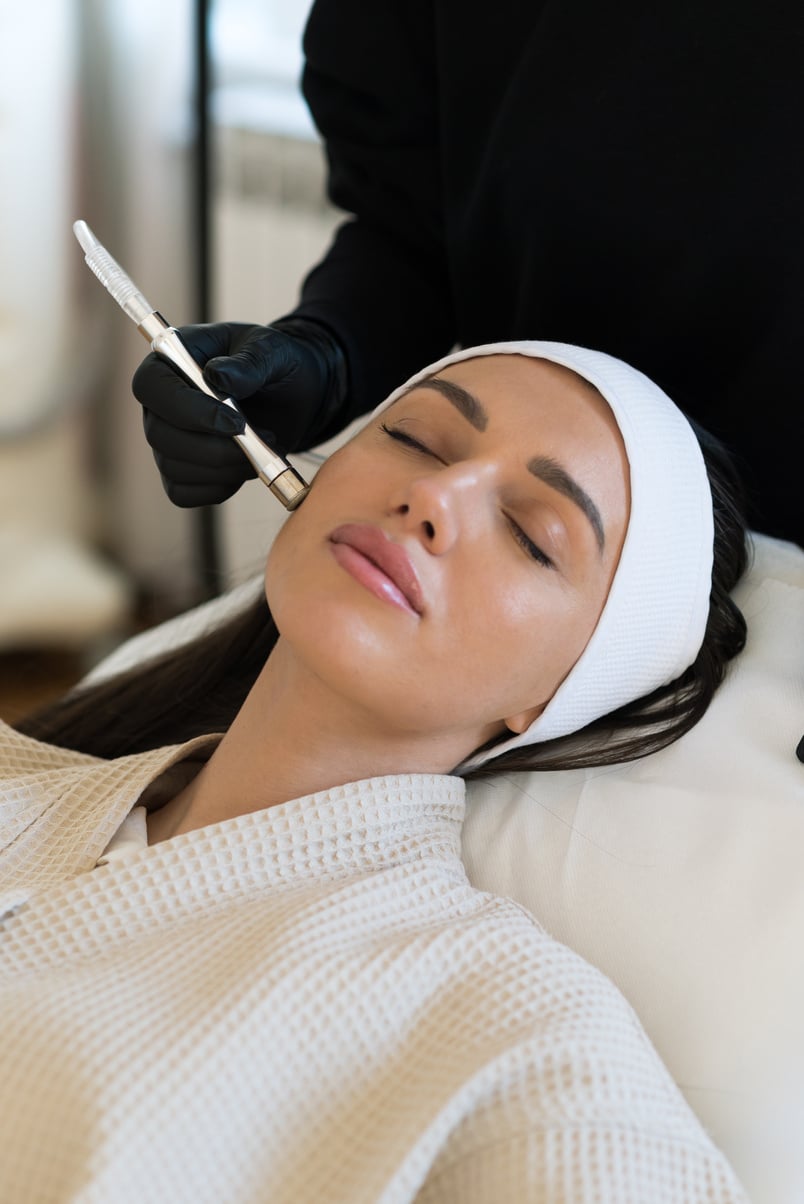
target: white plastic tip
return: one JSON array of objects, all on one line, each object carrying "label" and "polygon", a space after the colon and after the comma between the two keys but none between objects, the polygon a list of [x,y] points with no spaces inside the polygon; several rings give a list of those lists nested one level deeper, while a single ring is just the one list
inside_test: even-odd
[{"label": "white plastic tip", "polygon": [[94,235],[90,228],[84,220],[78,220],[73,223],[73,231],[84,252],[88,254],[98,245],[98,241]]}]

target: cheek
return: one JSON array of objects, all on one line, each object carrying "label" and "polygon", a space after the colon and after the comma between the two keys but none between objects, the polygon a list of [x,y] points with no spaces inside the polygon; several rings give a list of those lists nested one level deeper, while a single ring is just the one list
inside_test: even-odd
[{"label": "cheek", "polygon": [[292,583],[292,575],[300,574],[299,585],[304,578],[306,560],[312,549],[320,545],[330,530],[340,521],[339,500],[348,507],[347,486],[357,480],[356,471],[351,467],[350,444],[335,453],[321,466],[313,479],[309,493],[299,507],[288,516],[277,534],[269,551],[265,568],[266,596],[271,607],[270,591],[276,586]]},{"label": "cheek", "polygon": [[[532,590],[524,589],[521,596],[504,591],[499,598],[481,607],[477,633],[479,653],[475,660],[476,665],[484,664],[489,673],[485,689],[501,717],[548,701],[581,655],[596,625],[596,608],[590,608],[588,601],[551,585],[541,590],[535,599]],[[493,639],[488,636],[491,631],[497,634]]]}]

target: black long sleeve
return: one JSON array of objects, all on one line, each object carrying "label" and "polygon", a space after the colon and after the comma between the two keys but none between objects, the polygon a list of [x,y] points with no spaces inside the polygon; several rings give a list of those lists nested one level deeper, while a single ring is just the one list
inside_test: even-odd
[{"label": "black long sleeve", "polygon": [[804,543],[804,408],[798,360],[804,347],[804,165],[799,145],[804,124],[804,21],[799,6],[787,0],[599,6],[584,0],[500,0],[492,6],[457,0],[316,0],[306,34],[305,96],[327,144],[331,198],[353,216],[340,230],[331,250],[305,282],[299,311],[330,326],[347,349],[352,383],[351,413],[365,410],[414,370],[452,347],[509,338],[548,338],[592,346],[627,359],[656,379],[685,410],[723,438],[742,462],[750,491],[749,519],[757,528]]},{"label": "black long sleeve", "polygon": [[329,166],[328,192],[333,203],[353,216],[340,227],[328,256],[306,279],[298,313],[326,323],[343,343],[350,366],[350,417],[373,406],[416,369],[450,350],[457,336],[448,280],[442,210],[440,138],[434,64],[433,10],[431,0],[408,0],[395,4],[366,5],[359,0],[339,0],[314,6],[305,35],[304,93],[325,142]]}]

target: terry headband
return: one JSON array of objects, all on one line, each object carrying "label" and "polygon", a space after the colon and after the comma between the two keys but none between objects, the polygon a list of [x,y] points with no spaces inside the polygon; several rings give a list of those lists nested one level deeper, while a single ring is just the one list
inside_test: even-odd
[{"label": "terry headband", "polygon": [[379,414],[417,383],[460,361],[489,355],[520,354],[565,366],[597,388],[612,410],[623,438],[630,471],[631,511],[621,555],[602,613],[586,647],[546,707],[528,729],[463,762],[462,769],[475,768],[509,750],[566,735],[674,680],[693,663],[702,645],[708,616],[713,556],[713,514],[711,492],[700,445],[688,421],[664,392],[641,372],[604,353],[555,342],[524,341],[482,345],[451,354],[412,376],[373,412]]}]

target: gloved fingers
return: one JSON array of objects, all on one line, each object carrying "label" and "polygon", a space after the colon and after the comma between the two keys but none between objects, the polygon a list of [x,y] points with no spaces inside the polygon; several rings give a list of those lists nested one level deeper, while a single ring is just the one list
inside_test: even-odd
[{"label": "gloved fingers", "polygon": [[169,500],[175,505],[182,508],[195,508],[206,505],[216,505],[225,501],[237,491],[238,486],[184,484],[177,484],[163,475],[162,482],[164,490]]},{"label": "gloved fingers", "polygon": [[229,354],[211,357],[205,364],[204,376],[215,390],[238,401],[249,397],[269,386],[284,383],[299,372],[298,350],[285,333],[270,327],[254,327],[249,331],[245,331],[242,344]]},{"label": "gloved fingers", "polygon": [[187,325],[177,328],[181,340],[196,362],[201,368],[213,357],[231,355],[253,330],[263,330],[264,328],[245,323],[205,323]]},{"label": "gloved fingers", "polygon": [[204,468],[216,468],[237,465],[246,462],[244,454],[232,437],[182,430],[163,420],[148,410],[143,411],[143,426],[146,439],[154,454],[191,464],[195,463]]},{"label": "gloved fingers", "polygon": [[145,409],[172,426],[188,432],[199,432],[208,434],[229,435],[243,432],[243,419],[234,410],[191,386],[175,368],[152,352],[144,359],[135,372],[132,382],[133,392]]},{"label": "gloved fingers", "polygon": [[198,485],[204,488],[226,488],[233,492],[245,481],[257,475],[249,461],[241,454],[237,463],[228,465],[208,467],[205,471],[196,464],[182,460],[178,460],[155,453],[154,458],[163,480],[167,480],[178,486],[191,486]]}]

